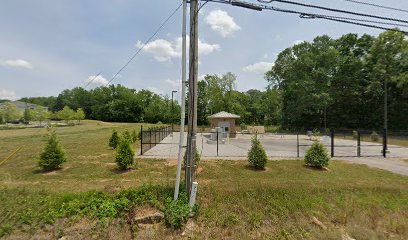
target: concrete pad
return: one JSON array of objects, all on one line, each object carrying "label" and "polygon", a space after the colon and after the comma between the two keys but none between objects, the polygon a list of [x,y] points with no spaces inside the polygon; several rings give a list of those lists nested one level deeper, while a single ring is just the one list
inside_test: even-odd
[{"label": "concrete pad", "polygon": [[[392,145],[389,146],[390,151],[387,155],[387,159],[382,158],[382,144],[376,143],[361,142],[361,157],[357,158],[357,142],[353,140],[340,139],[334,138],[335,152],[334,160],[343,160],[354,163],[365,164],[374,167],[391,171],[399,174],[408,175],[408,164],[400,159],[408,159],[408,148]],[[246,134],[237,134],[236,138],[225,139],[225,144],[219,142],[217,151],[217,143],[209,143],[209,133],[199,133],[197,136],[197,147],[202,159],[246,160],[251,144],[251,137],[254,135]],[[267,154],[269,159],[297,159],[297,139],[299,136],[299,157],[303,158],[313,141],[306,135],[290,135],[266,133],[267,134],[259,134],[258,136]],[[143,157],[173,159],[177,159],[178,155],[178,149],[179,133],[176,132],[165,138],[161,143],[146,151]],[[323,143],[330,154],[330,138],[323,140]],[[184,146],[186,146],[187,133],[185,138]]]}]

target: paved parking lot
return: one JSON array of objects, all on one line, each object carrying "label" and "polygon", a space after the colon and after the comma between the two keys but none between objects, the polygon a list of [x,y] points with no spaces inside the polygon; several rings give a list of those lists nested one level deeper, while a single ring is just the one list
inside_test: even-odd
[{"label": "paved parking lot", "polygon": [[[340,139],[335,138],[334,151],[335,155],[334,160],[343,160],[355,163],[360,163],[406,175],[408,175],[408,164],[400,159],[408,159],[408,147],[391,146],[387,159],[382,158],[382,145],[380,144],[361,142],[361,158],[356,157],[357,153],[356,141]],[[197,147],[203,159],[208,159],[245,160],[251,145],[251,135],[242,135],[238,134],[236,138],[225,139],[225,143],[218,144],[218,155],[217,152],[217,144],[208,142],[209,134],[200,134],[197,135]],[[296,159],[298,154],[297,147],[297,135],[265,134],[258,136],[267,154],[269,159]],[[165,138],[162,142],[146,152],[143,156],[148,157],[171,159],[176,159],[178,154],[178,149],[179,133],[175,133]],[[299,156],[303,157],[309,147],[313,142],[307,135],[299,135]],[[329,152],[330,154],[330,140],[328,137],[325,141],[321,139]]]}]

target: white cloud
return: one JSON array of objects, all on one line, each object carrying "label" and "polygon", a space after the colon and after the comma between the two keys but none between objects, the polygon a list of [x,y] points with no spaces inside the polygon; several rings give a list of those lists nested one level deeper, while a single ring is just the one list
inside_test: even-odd
[{"label": "white cloud", "polygon": [[19,98],[14,91],[4,89],[0,89],[0,99],[17,100]]},{"label": "white cloud", "polygon": [[162,39],[158,39],[145,45],[138,41],[136,45],[139,49],[143,48],[143,51],[146,52],[153,54],[155,59],[160,62],[163,62],[171,60],[172,58],[179,57],[180,54],[176,50],[172,43],[166,40]]},{"label": "white cloud", "polygon": [[[157,61],[161,62],[165,62],[175,58],[181,58],[182,54],[182,38],[180,37],[171,42],[163,39],[158,39],[147,44],[146,45],[139,41],[137,42],[136,47],[140,49],[143,48],[143,52],[151,53]],[[199,55],[207,55],[213,52],[221,49],[220,45],[216,44],[209,44],[204,42],[199,39],[198,47]],[[189,38],[187,36],[187,43],[189,42]],[[187,55],[188,57],[188,52]]]},{"label": "white cloud", "polygon": [[86,79],[87,84],[88,83],[91,82],[90,84],[96,85],[99,86],[103,86],[107,85],[109,81],[101,75],[98,76],[92,75],[90,76]]},{"label": "white cloud", "polygon": [[33,69],[33,65],[27,61],[22,59],[17,59],[15,60],[0,60],[0,64],[1,66],[12,67],[17,67],[29,69]]},{"label": "white cloud", "polygon": [[235,32],[240,30],[242,28],[238,25],[237,25],[232,17],[228,15],[228,13],[222,10],[214,10],[209,13],[205,19],[206,23],[210,25],[212,29],[213,30],[219,33],[222,37],[226,37],[229,36]]},{"label": "white cloud", "polygon": [[161,95],[165,92],[155,87],[148,87],[148,91],[149,89],[150,91],[159,95]]},{"label": "white cloud", "polygon": [[302,43],[305,41],[303,40],[297,40],[293,42],[293,45],[297,45]]},{"label": "white cloud", "polygon": [[242,69],[243,71],[247,72],[251,72],[259,74],[263,74],[271,69],[274,64],[275,63],[269,62],[260,62],[250,65],[247,66]]},{"label": "white cloud", "polygon": [[173,80],[167,79],[164,81],[173,87],[177,87],[176,88],[181,86],[181,80]]}]

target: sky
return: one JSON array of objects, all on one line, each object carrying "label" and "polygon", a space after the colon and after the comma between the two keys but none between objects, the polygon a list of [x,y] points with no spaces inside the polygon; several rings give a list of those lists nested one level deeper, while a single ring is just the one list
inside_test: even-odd
[{"label": "sky", "polygon": [[[0,9],[0,99],[9,99],[14,100],[22,97],[57,96],[62,90],[77,87],[85,87],[90,79],[94,80],[86,89],[105,85],[136,51],[143,49],[112,83],[119,84],[139,90],[148,89],[162,95],[170,95],[172,90],[181,91],[181,45],[182,13],[181,8],[150,43],[144,44],[160,25],[180,4],[182,0],[58,0],[3,0]],[[260,12],[229,5],[209,2],[199,12],[199,75],[234,73],[237,77],[237,90],[263,89],[268,85],[263,74],[271,68],[279,53],[286,48],[303,41],[310,41],[317,36],[326,34],[333,38],[337,38],[346,33],[370,34],[377,36],[381,30],[316,19],[303,19],[296,15],[265,10]],[[408,13],[382,9],[358,4],[343,0],[293,0],[299,2],[408,20]],[[408,0],[373,0],[369,2],[408,10]],[[335,13],[273,2],[271,6],[308,12],[336,15]],[[256,4],[256,0],[246,0]]]}]

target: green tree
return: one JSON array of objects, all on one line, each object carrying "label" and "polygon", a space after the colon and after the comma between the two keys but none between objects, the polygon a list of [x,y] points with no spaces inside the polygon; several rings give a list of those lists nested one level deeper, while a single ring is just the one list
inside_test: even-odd
[{"label": "green tree", "polygon": [[128,141],[124,139],[120,139],[116,152],[115,158],[117,165],[120,170],[126,170],[130,168],[134,163],[134,151],[131,146],[129,141]]},{"label": "green tree", "polygon": [[23,114],[23,118],[25,122],[31,122],[29,121],[33,120],[33,118],[34,114],[32,110],[26,107]]},{"label": "green tree", "polygon": [[75,118],[75,113],[70,107],[66,106],[60,111],[56,113],[58,114],[56,115],[58,119],[66,121],[66,123],[67,123]]},{"label": "green tree", "polygon": [[61,168],[63,164],[67,161],[67,158],[64,150],[59,141],[55,132],[52,132],[49,137],[48,141],[40,155],[39,162],[39,167],[42,169],[47,171]]},{"label": "green tree", "polygon": [[85,113],[82,108],[78,108],[76,112],[75,113],[75,118],[78,122],[79,125],[80,123],[80,121],[84,119],[85,119]]},{"label": "green tree", "polygon": [[251,143],[251,147],[248,153],[248,161],[250,165],[256,169],[264,169],[267,162],[267,155],[259,139],[258,139],[257,135],[256,135],[252,137]]},{"label": "green tree", "polygon": [[33,120],[41,122],[40,123],[41,126],[42,124],[42,122],[50,119],[51,115],[51,114],[45,107],[37,106],[36,106],[33,111]]},{"label": "green tree", "polygon": [[4,119],[5,122],[9,122],[19,120],[22,116],[22,114],[18,107],[13,104],[9,102],[7,102],[3,104],[0,110]]}]

